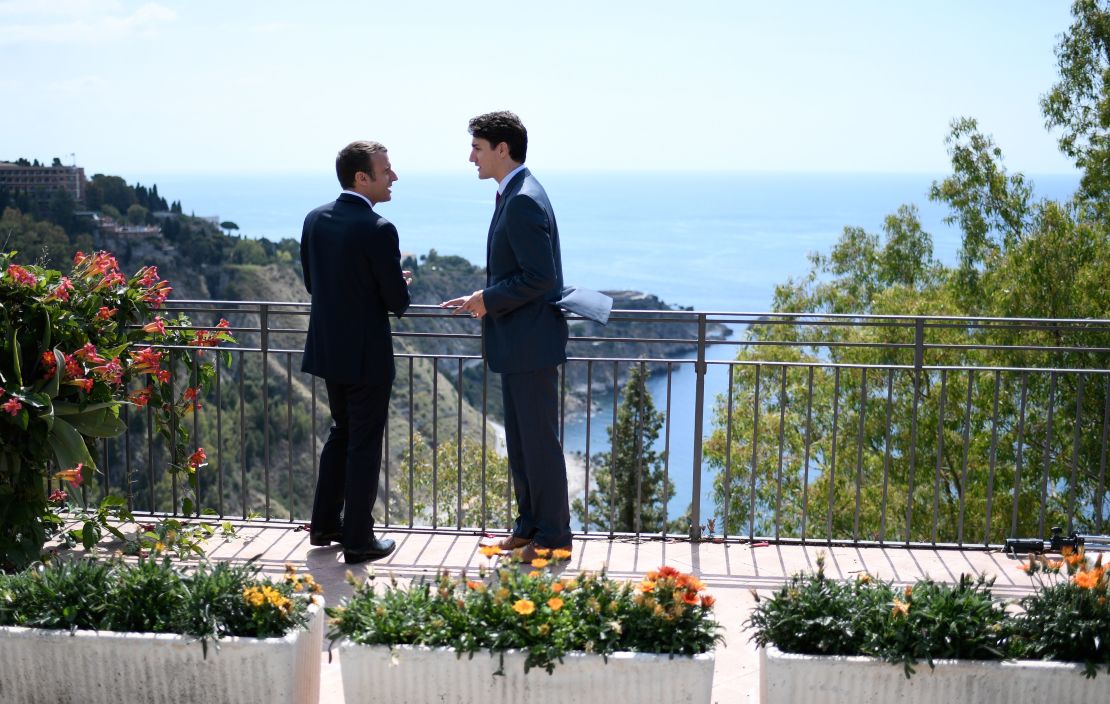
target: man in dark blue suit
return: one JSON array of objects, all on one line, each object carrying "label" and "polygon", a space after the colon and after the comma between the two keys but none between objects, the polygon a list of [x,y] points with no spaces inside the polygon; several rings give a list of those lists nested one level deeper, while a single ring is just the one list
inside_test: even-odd
[{"label": "man in dark blue suit", "polygon": [[523,549],[522,559],[529,562],[537,556],[537,549],[570,549],[572,541],[565,460],[558,436],[558,366],[566,361],[567,323],[554,304],[561,296],[563,281],[558,230],[552,206],[542,186],[525,167],[528,133],[518,117],[510,112],[495,112],[473,118],[468,125],[472,140],[470,161],[477,166],[479,179],[494,178],[498,183],[498,196],[487,239],[487,288],[441,304],[482,319],[484,355],[491,371],[501,373],[508,458],[519,510],[512,534],[497,544],[503,550]]},{"label": "man in dark blue suit", "polygon": [[337,200],[313,210],[305,219],[300,247],[305,286],[311,295],[311,313],[301,370],[325,379],[333,425],[322,451],[310,526],[310,543],[318,547],[341,541],[346,563],[355,563],[386,556],[394,550],[394,541],[375,537],[371,512],[377,493],[384,432],[395,371],[389,313],[400,315],[408,308],[411,273],[401,270],[398,235],[395,226],[374,211],[374,205],[391,200],[391,185],[397,180],[384,147],[377,142],[357,141],[340,150],[336,160],[337,175],[343,190]]}]

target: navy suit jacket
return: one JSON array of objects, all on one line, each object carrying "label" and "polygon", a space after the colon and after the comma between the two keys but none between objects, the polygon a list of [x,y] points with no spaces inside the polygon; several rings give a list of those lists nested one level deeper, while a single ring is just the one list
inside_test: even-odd
[{"label": "navy suit jacket", "polygon": [[482,292],[487,314],[483,319],[484,353],[491,370],[500,373],[521,373],[556,366],[566,361],[567,324],[562,313],[552,304],[560,298],[564,286],[558,230],[553,210],[544,189],[528,170],[524,169],[513,177],[504,190],[492,218],[487,241],[487,286]]},{"label": "navy suit jacket", "polygon": [[395,377],[389,312],[400,316],[407,308],[411,299],[401,271],[398,234],[395,226],[379,215],[363,200],[355,195],[343,192],[335,202],[319,207],[308,214],[304,223],[301,242],[301,257],[305,287],[311,295],[311,313],[302,364],[303,371],[336,383],[388,384]]}]

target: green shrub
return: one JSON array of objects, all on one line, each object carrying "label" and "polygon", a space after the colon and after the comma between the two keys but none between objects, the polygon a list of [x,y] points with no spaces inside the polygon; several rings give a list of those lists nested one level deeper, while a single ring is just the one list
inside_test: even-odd
[{"label": "green shrub", "polygon": [[55,561],[11,575],[0,574],[0,625],[53,629],[172,633],[199,638],[206,651],[208,642],[231,636],[266,638],[279,637],[308,623],[308,602],[320,590],[310,575],[299,575],[288,565],[285,577],[278,581],[259,577],[259,568],[255,564],[204,563],[189,571],[175,567],[168,558],[149,559],[130,564],[118,559],[98,561],[84,559]]},{"label": "green shrub", "polygon": [[721,639],[717,622],[712,618],[713,598],[703,593],[704,585],[697,578],[667,567],[650,573],[637,585],[609,578],[605,573],[584,573],[572,579],[559,579],[549,568],[564,557],[556,550],[550,561],[543,557],[520,569],[513,564],[481,570],[475,579],[443,573],[433,581],[421,581],[403,588],[394,580],[383,589],[377,589],[373,575],[357,587],[353,596],[328,612],[333,618],[329,635],[333,641],[344,637],[361,644],[442,646],[470,655],[482,649],[498,654],[510,649],[526,651],[525,671],[538,666],[550,672],[567,652],[578,651],[607,655],[619,650],[689,656],[710,651]]}]

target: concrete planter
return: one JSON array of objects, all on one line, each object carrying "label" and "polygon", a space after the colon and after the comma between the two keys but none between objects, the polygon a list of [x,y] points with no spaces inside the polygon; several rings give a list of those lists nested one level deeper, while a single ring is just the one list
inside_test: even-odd
[{"label": "concrete planter", "polygon": [[169,634],[45,630],[19,627],[0,627],[0,702],[27,704],[116,704],[206,702],[245,704],[287,702],[314,704],[318,703],[322,643],[325,620],[322,605],[311,605],[309,626],[280,638],[260,639],[231,637],[209,644],[206,659],[201,644],[191,637]]},{"label": "concrete planter", "polygon": [[553,675],[536,668],[524,673],[525,654],[520,651],[504,652],[504,676],[494,675],[501,662],[500,656],[484,652],[459,658],[453,649],[416,646],[364,646],[345,640],[341,644],[342,677],[346,704],[385,702],[392,704],[419,704],[448,701],[459,704],[608,704],[620,701],[659,701],[671,704],[710,704],[714,663],[713,653],[687,657],[622,652],[609,656],[607,663],[600,655],[572,653],[556,664]]},{"label": "concrete planter", "polygon": [[981,704],[1014,704],[1018,702],[1051,702],[1055,704],[1084,704],[1106,700],[1107,683],[1104,673],[1093,679],[1084,678],[1082,665],[1042,661],[1005,661],[937,660],[933,669],[924,661],[915,667],[916,673],[907,680],[901,666],[862,656],[819,656],[782,653],[772,646],[761,650],[760,701],[764,704],[803,702],[807,704],[860,704],[896,702],[900,704],[950,704],[958,702]]}]

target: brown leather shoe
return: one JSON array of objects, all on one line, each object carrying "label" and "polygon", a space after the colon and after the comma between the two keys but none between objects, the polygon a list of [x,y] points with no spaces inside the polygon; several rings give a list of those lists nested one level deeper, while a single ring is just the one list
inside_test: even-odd
[{"label": "brown leather shoe", "polygon": [[520,537],[514,535],[510,535],[497,542],[488,545],[496,546],[503,552],[510,552],[516,549],[526,547],[531,543],[531,539]]},{"label": "brown leather shoe", "polygon": [[555,549],[565,550],[569,554],[572,550],[572,545],[568,545],[562,548],[546,548],[534,542],[532,542],[523,548],[520,554],[521,563],[530,563],[534,560],[541,557],[549,560],[553,557],[553,553]]}]

